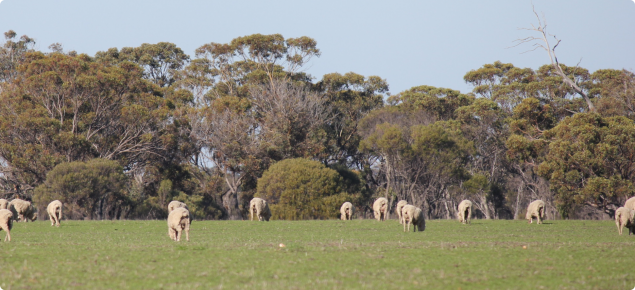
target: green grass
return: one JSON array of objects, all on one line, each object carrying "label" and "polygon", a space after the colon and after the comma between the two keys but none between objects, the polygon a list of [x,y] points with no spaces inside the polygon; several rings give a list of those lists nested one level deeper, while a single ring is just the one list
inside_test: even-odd
[{"label": "green grass", "polygon": [[13,242],[0,244],[0,288],[5,289],[310,289],[482,289],[631,289],[635,286],[634,261],[635,236],[619,235],[612,221],[547,221],[544,225],[528,224],[523,221],[492,221],[474,220],[471,226],[462,225],[455,221],[439,220],[428,221],[425,232],[404,233],[397,221],[356,220],[347,222],[331,220],[327,221],[277,221],[267,222],[229,221],[194,221],[191,228],[190,242],[173,242],[168,239],[166,221],[63,221],[60,228],[51,227],[48,222],[16,223],[12,232]]}]

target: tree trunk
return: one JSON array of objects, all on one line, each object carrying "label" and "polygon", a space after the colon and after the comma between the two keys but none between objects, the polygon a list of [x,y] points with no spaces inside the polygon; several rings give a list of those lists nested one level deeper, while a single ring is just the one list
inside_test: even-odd
[{"label": "tree trunk", "polygon": [[515,205],[514,218],[515,219],[519,219],[519,215],[518,217],[520,206],[520,201],[522,198],[522,191],[524,184],[521,180],[521,183],[518,188],[517,196]]},{"label": "tree trunk", "polygon": [[237,193],[230,190],[227,193],[222,196],[222,203],[227,213],[228,219],[231,220],[243,220],[242,216],[240,212],[238,200]]},{"label": "tree trunk", "polygon": [[486,218],[488,220],[492,218],[491,217],[489,210],[488,202],[486,197],[484,196],[483,195],[480,199],[480,203],[481,203],[482,210],[485,216],[485,220]]},{"label": "tree trunk", "polygon": [[448,201],[446,199],[444,202],[446,213],[446,219],[449,219],[447,220],[451,219],[450,212],[448,205]]}]

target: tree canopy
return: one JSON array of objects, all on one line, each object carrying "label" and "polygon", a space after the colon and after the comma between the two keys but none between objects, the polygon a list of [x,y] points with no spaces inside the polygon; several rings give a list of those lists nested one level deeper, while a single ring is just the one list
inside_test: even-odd
[{"label": "tree canopy", "polygon": [[306,71],[322,53],[316,40],[306,36],[286,38],[279,34],[239,36],[226,43],[209,42],[200,46],[192,57],[172,42],[144,43],[137,47],[109,48],[92,56],[65,49],[59,42],[49,46],[50,51],[38,51],[34,39],[9,30],[0,49],[0,197],[32,199],[40,207],[55,197],[72,206],[72,218],[165,218],[167,203],[174,199],[186,202],[197,219],[243,219],[250,199],[257,195],[269,200],[275,219],[335,218],[341,202],[352,201],[363,218],[371,216],[373,199],[387,197],[391,206],[401,198],[424,209],[426,218],[453,218],[460,200],[472,199],[478,218],[520,218],[529,201],[545,200],[548,218],[608,218],[633,192],[633,151],[635,135],[635,73],[628,70],[602,69],[592,72],[584,68],[559,63],[547,38],[529,37],[550,53],[550,62],[536,68],[523,68],[498,61],[468,71],[462,79],[474,87],[470,93],[423,83],[391,95],[388,81],[376,75],[366,76],[353,72],[332,72],[316,78]]}]

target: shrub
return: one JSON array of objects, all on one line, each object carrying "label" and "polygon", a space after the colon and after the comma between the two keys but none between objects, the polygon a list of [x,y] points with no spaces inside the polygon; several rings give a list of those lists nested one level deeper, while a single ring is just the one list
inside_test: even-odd
[{"label": "shrub", "polygon": [[72,162],[59,164],[48,173],[45,182],[36,188],[34,192],[34,201],[39,208],[44,208],[53,200],[58,199],[64,203],[67,217],[98,219],[121,218],[130,210],[130,201],[125,194],[126,176],[121,165],[115,161],[102,159],[94,159],[87,162]]},{"label": "shrub", "polygon": [[256,197],[264,198],[269,203],[273,219],[297,220],[306,219],[325,219],[337,217],[342,203],[348,200],[351,200],[355,197],[343,191],[346,186],[345,182],[338,172],[325,166],[319,162],[301,158],[283,160],[271,166],[258,181]]}]

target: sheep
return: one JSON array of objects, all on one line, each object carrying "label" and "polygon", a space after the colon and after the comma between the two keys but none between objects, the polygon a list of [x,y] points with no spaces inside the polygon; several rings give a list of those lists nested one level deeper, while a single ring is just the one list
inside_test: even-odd
[{"label": "sheep", "polygon": [[461,201],[458,207],[458,209],[457,216],[460,222],[464,224],[468,224],[471,223],[472,202],[468,200],[464,200],[462,201]]},{"label": "sheep", "polygon": [[388,201],[386,198],[380,197],[374,202],[373,207],[374,214],[375,218],[379,221],[385,221],[388,216]]},{"label": "sheep", "polygon": [[37,217],[35,210],[36,209],[32,206],[31,202],[19,199],[13,199],[9,204],[9,208],[13,213],[13,218],[17,221],[21,221],[28,222],[28,219],[32,219],[30,220],[33,221],[37,219]]},{"label": "sheep", "polygon": [[403,224],[402,211],[403,207],[408,204],[406,200],[400,200],[397,204],[396,209],[397,215],[398,213],[399,223],[402,224]]},{"label": "sheep", "polygon": [[8,204],[9,202],[5,199],[0,199],[0,209],[8,209]]},{"label": "sheep", "polygon": [[341,220],[351,220],[354,213],[354,208],[351,202],[344,202],[340,210],[341,216]]},{"label": "sheep", "polygon": [[186,240],[189,241],[190,220],[190,216],[189,211],[185,208],[180,207],[173,210],[168,216],[167,222],[168,224],[168,233],[170,238],[174,241],[180,241],[184,230],[186,235]]},{"label": "sheep", "polygon": [[625,226],[629,231],[629,236],[631,233],[635,234],[635,211],[625,207],[621,207],[616,210],[615,215],[615,220],[618,230],[619,234],[622,235],[623,229]]},{"label": "sheep", "polygon": [[536,200],[529,204],[528,209],[527,207],[526,220],[527,218],[529,224],[533,222],[533,218],[536,217],[537,221],[537,224],[542,224],[542,219],[544,219],[544,213],[545,203],[541,200]]},{"label": "sheep", "polygon": [[629,208],[627,209],[635,210],[635,197],[632,197],[630,198],[625,202],[624,207]]},{"label": "sheep", "polygon": [[3,230],[7,232],[4,241],[11,241],[10,230],[12,229],[13,223],[13,214],[10,210],[6,209],[0,209],[0,231]]},{"label": "sheep", "polygon": [[259,221],[269,221],[269,220],[271,216],[271,212],[265,200],[260,198],[253,198],[250,202],[249,208],[250,214],[250,220],[253,221],[254,219],[254,214],[256,215]]},{"label": "sheep", "polygon": [[185,208],[189,210],[189,209],[185,203],[176,200],[172,200],[168,205],[168,214],[172,212],[174,209],[179,208]]},{"label": "sheep", "polygon": [[[414,232],[418,231],[425,231],[425,220],[421,209],[412,205],[405,205],[402,210],[403,223],[404,227],[404,232],[409,232],[410,224],[413,224],[413,228]],[[407,225],[407,230],[405,229]]]},{"label": "sheep", "polygon": [[60,221],[62,217],[62,209],[63,203],[58,200],[53,200],[47,207],[47,212],[50,218],[51,222],[51,226],[55,226],[59,227],[60,225]]}]

